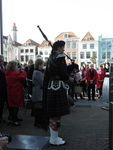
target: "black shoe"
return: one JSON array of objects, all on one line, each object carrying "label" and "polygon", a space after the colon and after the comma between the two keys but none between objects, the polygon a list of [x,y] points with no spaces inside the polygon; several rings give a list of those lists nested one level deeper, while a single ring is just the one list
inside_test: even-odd
[{"label": "black shoe", "polygon": [[7,126],[11,125],[12,123],[12,121],[10,120],[7,121]]},{"label": "black shoe", "polygon": [[23,119],[17,118],[16,121],[23,121]]},{"label": "black shoe", "polygon": [[89,101],[92,99],[88,98],[88,102]]},{"label": "black shoe", "polygon": [[3,120],[1,117],[0,119],[0,123],[3,123],[1,124],[6,123],[6,120]]},{"label": "black shoe", "polygon": [[17,122],[12,122],[11,124],[14,126],[20,126],[21,124]]},{"label": "black shoe", "polygon": [[95,101],[96,101],[94,97],[92,100]]}]

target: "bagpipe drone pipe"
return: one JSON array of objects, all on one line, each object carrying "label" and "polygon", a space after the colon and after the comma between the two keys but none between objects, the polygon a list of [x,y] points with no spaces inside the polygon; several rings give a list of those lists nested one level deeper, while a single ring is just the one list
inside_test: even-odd
[{"label": "bagpipe drone pipe", "polygon": [[[69,75],[73,72],[74,69],[74,73],[79,72],[79,68],[78,64],[75,63],[73,59],[72,59],[67,55],[64,53],[66,57],[69,57],[67,58],[71,60],[71,64],[68,66],[67,67],[67,71]],[[47,37],[43,32],[39,26],[38,24],[37,28],[38,27],[41,33],[44,38],[50,45],[52,48],[52,45],[50,41],[49,41]]]}]

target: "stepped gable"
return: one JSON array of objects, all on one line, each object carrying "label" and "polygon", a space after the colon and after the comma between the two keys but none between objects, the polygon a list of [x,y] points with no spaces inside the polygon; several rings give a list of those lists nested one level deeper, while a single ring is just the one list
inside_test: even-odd
[{"label": "stepped gable", "polygon": [[77,36],[72,32],[62,32],[62,33],[58,35],[55,39],[63,39],[64,38],[64,34],[68,34],[70,36],[67,38],[77,38]]},{"label": "stepped gable", "polygon": [[88,32],[87,33],[81,41],[87,41],[87,37],[90,37],[90,41],[95,41],[95,40],[91,34],[92,33]]}]

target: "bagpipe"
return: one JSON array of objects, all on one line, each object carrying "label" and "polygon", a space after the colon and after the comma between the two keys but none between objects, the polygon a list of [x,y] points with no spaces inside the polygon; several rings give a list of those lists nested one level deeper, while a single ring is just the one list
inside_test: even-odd
[{"label": "bagpipe", "polygon": [[[79,68],[78,64],[75,63],[73,59],[72,59],[67,55],[64,53],[64,54],[67,58],[71,60],[71,64],[67,66],[67,73],[70,75],[73,71],[74,69],[74,73],[79,72]],[[51,43],[48,39],[47,37],[43,32],[39,26],[38,24],[37,28],[38,27],[41,33],[44,38],[49,44],[52,48],[53,47]]]}]

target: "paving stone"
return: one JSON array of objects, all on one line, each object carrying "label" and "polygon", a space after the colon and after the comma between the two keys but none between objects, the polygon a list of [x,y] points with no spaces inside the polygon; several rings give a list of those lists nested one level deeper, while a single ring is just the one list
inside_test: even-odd
[{"label": "paving stone", "polygon": [[[70,114],[62,117],[61,120],[61,126],[59,129],[59,136],[61,137],[68,142],[67,145],[61,146],[51,146],[48,142],[43,149],[44,150],[93,150],[109,150],[108,146],[109,144],[109,112],[105,110],[101,109],[102,104],[102,100],[98,100],[93,103],[93,101],[90,102],[90,103],[86,100],[78,100],[74,106],[70,108]],[[25,115],[23,112],[24,112],[24,107],[22,113],[21,111],[23,119],[22,125],[18,127],[8,126],[5,124],[0,124],[0,131],[3,133],[7,133],[12,135],[10,136],[19,135],[30,135],[45,136],[49,136],[49,129],[46,133],[44,130],[34,127],[34,117],[30,117],[31,111],[32,110],[28,109]],[[84,106],[82,107],[83,103],[86,107]]]}]

